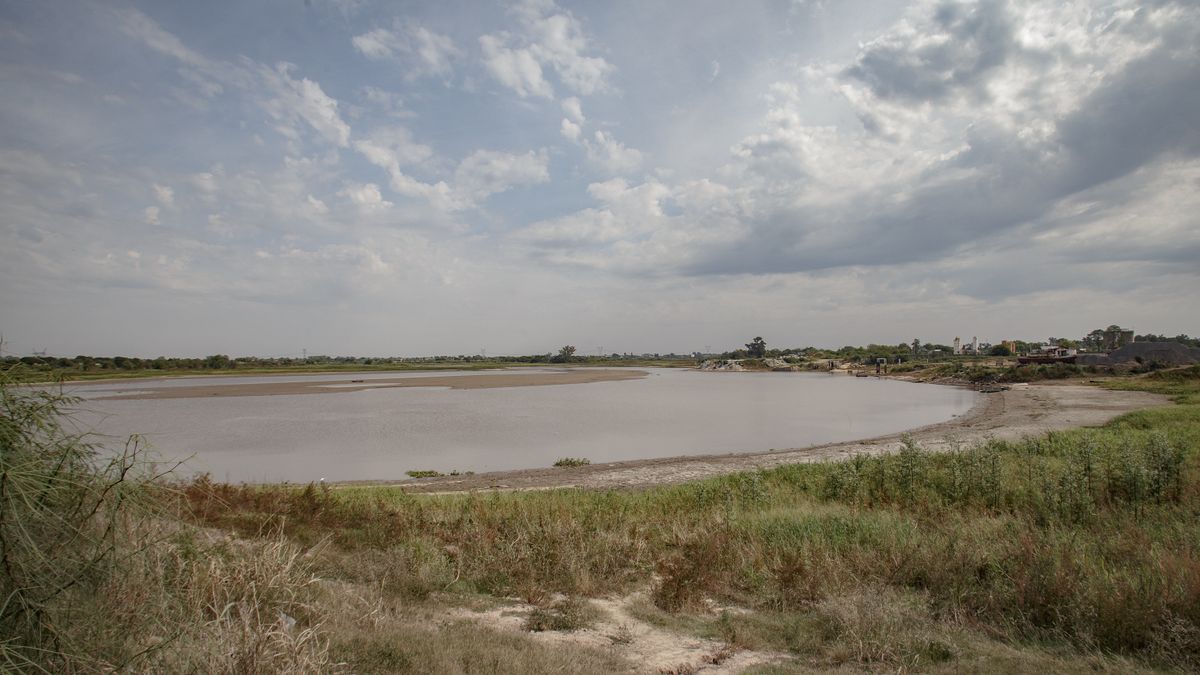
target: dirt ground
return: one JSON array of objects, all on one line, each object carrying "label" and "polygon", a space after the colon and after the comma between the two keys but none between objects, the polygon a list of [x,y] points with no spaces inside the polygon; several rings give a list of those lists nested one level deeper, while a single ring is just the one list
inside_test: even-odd
[{"label": "dirt ground", "polygon": [[[787,464],[842,459],[858,455],[878,455],[899,451],[902,433],[864,440],[766,452],[648,459],[574,467],[521,470],[395,482],[374,481],[366,484],[395,484],[413,492],[434,493],[479,490],[525,490],[576,487],[595,489],[634,488],[682,482],[719,475]],[[1016,439],[1074,427],[1098,426],[1119,415],[1139,409],[1170,404],[1164,396],[1140,392],[1114,391],[1081,384],[1042,383],[1013,385],[1009,391],[980,395],[979,404],[957,419],[905,432],[923,447],[938,451],[991,438]]]},{"label": "dirt ground", "polygon": [[[548,631],[530,633],[524,629],[526,618],[536,607],[512,598],[506,606],[480,611],[462,608],[450,611],[447,618],[475,621],[491,629],[528,636],[538,642],[562,648],[581,646],[609,650],[635,665],[630,672],[639,673],[704,673],[711,675],[740,673],[751,667],[787,660],[791,655],[779,652],[736,649],[718,640],[699,638],[654,625],[636,617],[634,607],[638,604],[651,605],[646,591],[638,591],[622,597],[609,597],[583,600],[601,615],[600,620],[587,628],[571,632]],[[741,608],[724,608],[713,605],[709,614],[716,615],[721,611],[748,612]]]}]

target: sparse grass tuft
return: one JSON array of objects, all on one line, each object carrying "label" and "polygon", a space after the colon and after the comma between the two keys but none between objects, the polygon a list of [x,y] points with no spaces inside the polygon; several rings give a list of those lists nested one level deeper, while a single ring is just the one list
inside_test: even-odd
[{"label": "sparse grass tuft", "polygon": [[552,603],[547,606],[535,608],[528,616],[525,623],[525,629],[532,632],[553,631],[566,632],[579,630],[591,627],[599,620],[601,613],[585,599],[569,596]]},{"label": "sparse grass tuft", "polygon": [[553,466],[558,467],[576,467],[589,465],[591,464],[590,459],[586,458],[563,457],[555,461]]}]

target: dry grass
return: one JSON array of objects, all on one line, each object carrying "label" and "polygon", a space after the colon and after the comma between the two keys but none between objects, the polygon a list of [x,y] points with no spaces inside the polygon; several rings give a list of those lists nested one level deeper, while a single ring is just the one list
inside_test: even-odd
[{"label": "dry grass", "polygon": [[0,669],[67,672],[150,671],[198,671],[251,672],[322,669],[326,663],[324,643],[316,634],[321,621],[305,606],[305,591],[312,578],[297,546],[278,536],[237,543],[180,522],[163,511],[160,482],[136,438],[117,457],[105,458],[70,427],[68,414],[75,401],[54,391],[10,387],[0,372],[0,599]]}]

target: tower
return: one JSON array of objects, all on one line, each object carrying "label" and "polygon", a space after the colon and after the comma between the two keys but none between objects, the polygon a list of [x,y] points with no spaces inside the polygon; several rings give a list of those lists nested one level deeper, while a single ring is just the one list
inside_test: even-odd
[{"label": "tower", "polygon": [[953,341],[953,353],[956,355],[962,355],[962,348],[961,339],[956,336]]}]

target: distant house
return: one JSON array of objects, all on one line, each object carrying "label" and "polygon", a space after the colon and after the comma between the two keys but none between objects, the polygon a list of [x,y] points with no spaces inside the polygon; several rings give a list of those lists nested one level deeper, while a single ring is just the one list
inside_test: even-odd
[{"label": "distant house", "polygon": [[1077,355],[1077,350],[1072,348],[1066,348],[1055,345],[1048,344],[1039,346],[1026,355],[1018,358],[1018,362],[1022,364],[1039,363],[1075,363]]}]

